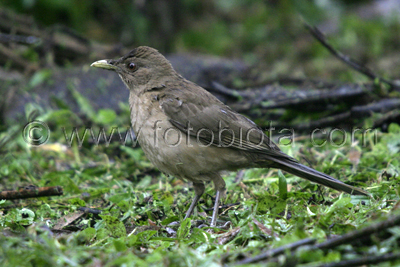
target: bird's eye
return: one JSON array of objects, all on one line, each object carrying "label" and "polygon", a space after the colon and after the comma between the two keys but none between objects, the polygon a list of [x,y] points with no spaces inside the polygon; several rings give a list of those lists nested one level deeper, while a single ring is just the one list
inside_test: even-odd
[{"label": "bird's eye", "polygon": [[127,64],[127,68],[131,70],[136,70],[137,67],[135,63],[131,62]]}]

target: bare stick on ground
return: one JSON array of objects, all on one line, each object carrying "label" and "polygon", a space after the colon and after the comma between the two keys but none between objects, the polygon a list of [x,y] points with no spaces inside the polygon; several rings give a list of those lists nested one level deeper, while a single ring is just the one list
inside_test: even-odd
[{"label": "bare stick on ground", "polygon": [[[265,260],[271,260],[272,258],[284,253],[286,251],[293,251],[298,248],[308,245],[305,249],[311,252],[320,249],[324,250],[333,249],[344,244],[351,244],[358,241],[370,238],[372,235],[382,231],[386,231],[390,228],[400,224],[400,215],[396,215],[391,217],[384,221],[372,224],[362,229],[353,231],[341,236],[314,245],[316,239],[311,239],[307,238],[302,240],[273,249],[268,250],[254,257],[244,259],[238,262],[235,262],[234,265],[253,263]],[[364,264],[371,264],[393,260],[400,258],[400,254],[396,253],[395,254],[379,255],[367,255],[362,258],[354,259],[350,261],[345,261],[327,264],[323,266],[333,267],[346,266],[358,266]]]},{"label": "bare stick on ground", "polygon": [[63,194],[63,190],[61,186],[56,186],[54,187],[28,187],[18,190],[8,191],[4,191],[0,192],[0,199],[16,199],[33,198],[47,196],[56,196],[61,195]]}]

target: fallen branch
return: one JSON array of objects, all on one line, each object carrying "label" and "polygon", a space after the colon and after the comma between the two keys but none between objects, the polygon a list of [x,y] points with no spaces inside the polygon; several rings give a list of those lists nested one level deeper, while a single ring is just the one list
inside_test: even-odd
[{"label": "fallen branch", "polygon": [[388,261],[391,261],[400,259],[400,253],[393,254],[389,253],[391,254],[387,254],[376,256],[369,256],[361,258],[356,259],[346,260],[338,262],[330,263],[320,266],[321,267],[349,267],[364,266],[372,264],[376,264]]},{"label": "fallen branch", "polygon": [[317,241],[314,239],[306,238],[293,243],[282,246],[278,248],[267,250],[266,252],[262,253],[255,257],[251,258],[247,258],[238,262],[235,263],[235,265],[239,265],[244,264],[253,263],[268,259],[279,255],[282,254],[287,251],[292,251],[297,248],[305,245],[309,245],[314,243]]},{"label": "fallen branch", "polygon": [[[396,215],[391,217],[384,221],[372,224],[360,230],[356,230],[335,238],[333,238],[324,242],[306,247],[304,251],[315,251],[319,249],[324,250],[331,249],[344,244],[350,244],[371,237],[371,235],[381,231],[385,231],[390,228],[400,224],[400,215]],[[251,258],[247,258],[238,262],[235,262],[234,265],[253,263],[272,258],[284,253],[286,251],[293,251],[302,246],[313,244],[315,243],[315,239],[311,239],[307,238],[302,240],[273,249],[267,251],[257,256]],[[400,259],[400,254],[388,254],[386,255],[377,255],[365,256],[362,258],[327,264],[322,266],[327,267],[356,266],[367,264],[372,264],[396,259]]]},{"label": "fallen branch", "polygon": [[373,91],[373,86],[366,84],[344,84],[333,86],[328,90],[309,87],[300,87],[296,90],[287,90],[280,85],[268,85],[256,88],[254,87],[243,90],[237,90],[226,87],[214,81],[208,90],[237,100],[230,105],[235,111],[244,112],[252,109],[255,107],[261,107],[264,109],[289,108],[295,109],[295,106],[300,107],[316,105],[321,105],[327,101],[335,103],[341,103],[347,99],[353,99],[357,97],[361,97]]},{"label": "fallen branch", "polygon": [[18,190],[8,191],[1,191],[0,194],[0,199],[8,199],[6,200],[14,199],[18,199],[33,198],[47,196],[56,196],[61,195],[63,194],[63,190],[61,186],[57,186],[53,187],[29,187]]},{"label": "fallen branch", "polygon": [[387,220],[370,225],[362,229],[353,231],[346,234],[326,241],[316,245],[310,248],[311,250],[320,249],[331,249],[340,245],[353,243],[359,239],[362,239],[367,237],[382,230],[386,230],[392,227],[400,224],[400,215],[399,215],[388,218]]}]

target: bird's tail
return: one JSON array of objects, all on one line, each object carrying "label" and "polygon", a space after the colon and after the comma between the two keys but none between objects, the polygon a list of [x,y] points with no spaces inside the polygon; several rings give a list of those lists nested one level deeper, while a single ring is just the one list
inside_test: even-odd
[{"label": "bird's tail", "polygon": [[331,188],[336,190],[343,191],[350,194],[357,195],[369,195],[369,193],[363,190],[346,184],[328,175],[315,170],[299,163],[293,159],[293,161],[286,159],[275,159],[274,160],[277,165],[276,167],[295,175],[306,179],[311,181]]}]

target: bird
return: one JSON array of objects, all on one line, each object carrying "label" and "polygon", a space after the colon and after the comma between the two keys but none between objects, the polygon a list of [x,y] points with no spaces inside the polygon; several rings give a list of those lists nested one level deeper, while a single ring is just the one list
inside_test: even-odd
[{"label": "bird", "polygon": [[194,189],[194,197],[184,219],[189,218],[205,190],[205,182],[212,181],[216,192],[214,206],[210,226],[216,227],[220,200],[225,194],[225,182],[221,175],[221,171],[232,171],[248,168],[276,168],[308,180],[337,190],[356,195],[370,195],[366,191],[346,184],[326,174],[313,169],[302,164],[292,157],[282,152],[280,148],[250,119],[236,112],[226,105],[205,89],[178,74],[168,60],[159,52],[153,48],[145,46],[139,46],[120,58],[99,60],[91,64],[92,67],[115,71],[129,90],[130,117],[132,126],[138,141],[146,156],[156,168],[167,175],[171,175],[179,179],[192,182]]}]

